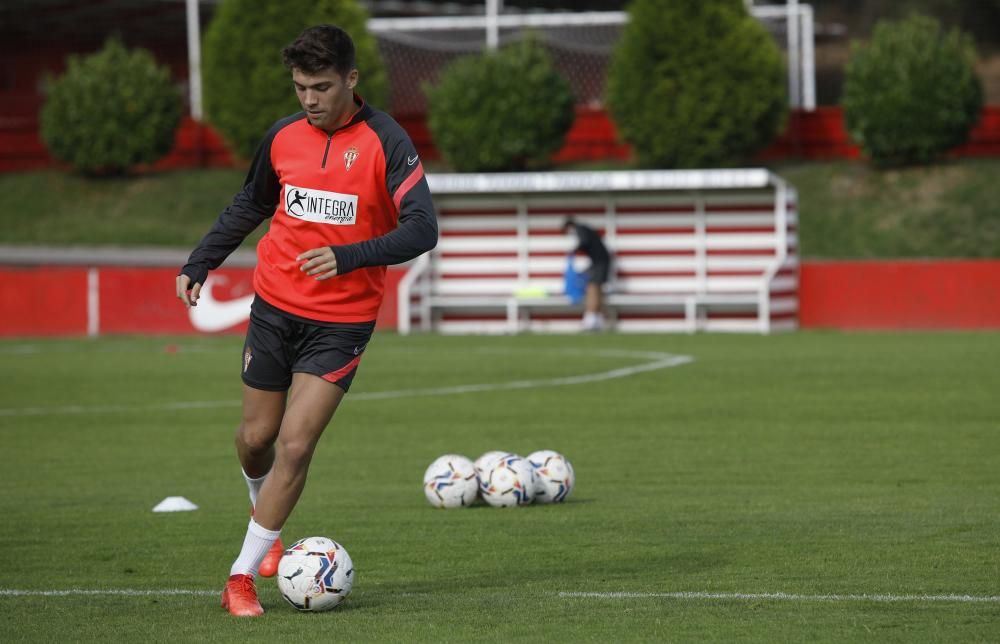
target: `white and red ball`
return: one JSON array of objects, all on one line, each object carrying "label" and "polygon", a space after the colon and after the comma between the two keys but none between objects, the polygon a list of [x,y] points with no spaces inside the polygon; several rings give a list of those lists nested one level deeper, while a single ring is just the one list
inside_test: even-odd
[{"label": "white and red ball", "polygon": [[507,454],[494,462],[480,479],[480,494],[485,502],[494,507],[512,507],[530,504],[533,498],[536,483],[534,470],[528,460],[514,454]]},{"label": "white and red ball", "polygon": [[575,473],[569,460],[561,454],[552,450],[540,450],[530,454],[527,460],[534,466],[535,474],[534,503],[556,503],[564,501],[572,491],[575,481]]},{"label": "white and red ball", "polygon": [[446,454],[436,459],[426,470],[423,478],[425,495],[429,503],[435,507],[442,508],[466,507],[473,504],[476,499],[479,485],[476,471],[473,462],[464,456],[456,454]]},{"label": "white and red ball", "polygon": [[309,537],[298,541],[286,549],[279,563],[276,579],[279,590],[284,598],[299,611],[310,612],[320,612],[330,610],[339,605],[351,592],[354,580],[354,566],[346,550],[337,542],[325,537]]}]

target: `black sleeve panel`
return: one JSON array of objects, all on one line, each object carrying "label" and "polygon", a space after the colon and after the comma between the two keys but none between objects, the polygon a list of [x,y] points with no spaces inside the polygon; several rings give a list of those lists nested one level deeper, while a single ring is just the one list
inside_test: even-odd
[{"label": "black sleeve panel", "polygon": [[382,236],[352,244],[331,247],[337,260],[337,274],[344,274],[361,267],[397,264],[408,261],[434,248],[438,239],[438,228],[436,215],[429,188],[416,150],[412,142],[401,126],[383,113],[377,111],[367,123],[380,139],[386,159],[386,189],[396,205],[399,212],[397,228]]},{"label": "black sleeve panel", "polygon": [[297,114],[277,122],[268,132],[257,150],[241,191],[235,195],[230,206],[224,209],[208,232],[191,254],[181,273],[187,275],[193,283],[204,283],[210,270],[217,268],[244,240],[263,221],[273,215],[280,197],[280,183],[271,162],[270,154],[272,142],[278,131],[290,123],[304,117],[304,114]]}]

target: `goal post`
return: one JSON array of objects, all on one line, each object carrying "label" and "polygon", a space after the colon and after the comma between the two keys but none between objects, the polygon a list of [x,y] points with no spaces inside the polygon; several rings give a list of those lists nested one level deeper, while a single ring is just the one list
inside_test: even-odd
[{"label": "goal post", "polygon": [[[503,13],[456,16],[439,16],[404,18],[371,18],[367,27],[375,35],[387,66],[392,88],[392,110],[398,114],[422,113],[427,108],[421,85],[434,82],[443,67],[456,58],[520,39],[529,30],[539,35],[552,56],[557,67],[570,83],[579,105],[603,106],[607,68],[621,30],[628,20],[628,13],[609,12]],[[764,24],[786,53],[787,60],[789,102],[792,108],[814,110],[816,105],[814,38],[814,15],[811,5],[789,0],[784,4],[751,4],[747,10]]]}]

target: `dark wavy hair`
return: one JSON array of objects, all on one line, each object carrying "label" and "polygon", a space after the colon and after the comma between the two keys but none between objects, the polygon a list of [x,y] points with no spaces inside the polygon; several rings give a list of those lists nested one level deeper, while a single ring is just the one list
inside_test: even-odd
[{"label": "dark wavy hair", "polygon": [[296,69],[308,74],[315,74],[328,69],[333,69],[342,77],[346,77],[355,67],[355,46],[349,34],[337,26],[326,24],[322,24],[305,29],[296,40],[282,50],[283,62],[288,69]]}]

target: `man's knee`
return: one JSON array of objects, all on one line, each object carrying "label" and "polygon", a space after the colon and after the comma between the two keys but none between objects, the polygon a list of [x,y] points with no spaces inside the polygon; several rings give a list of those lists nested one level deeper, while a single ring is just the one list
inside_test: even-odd
[{"label": "man's knee", "polygon": [[268,423],[261,422],[258,420],[244,418],[241,422],[235,437],[235,441],[238,448],[245,449],[252,452],[260,452],[268,450],[274,445],[277,433],[277,428]]},{"label": "man's knee", "polygon": [[276,447],[276,458],[285,466],[292,470],[298,471],[307,468],[311,460],[315,448],[316,442],[311,440],[293,437],[285,438],[279,437]]}]

